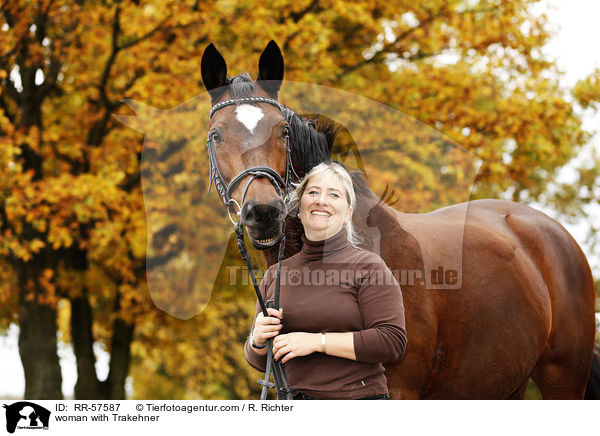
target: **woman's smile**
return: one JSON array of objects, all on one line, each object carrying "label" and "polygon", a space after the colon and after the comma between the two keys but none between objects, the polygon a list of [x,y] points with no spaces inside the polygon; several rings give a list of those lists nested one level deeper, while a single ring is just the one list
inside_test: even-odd
[{"label": "woman's smile", "polygon": [[351,217],[351,210],[345,190],[341,183],[333,176],[329,174],[325,174],[318,176],[313,176],[309,182],[300,200],[300,208],[299,215],[304,227],[305,233],[308,239],[313,240],[323,240],[336,234]]}]

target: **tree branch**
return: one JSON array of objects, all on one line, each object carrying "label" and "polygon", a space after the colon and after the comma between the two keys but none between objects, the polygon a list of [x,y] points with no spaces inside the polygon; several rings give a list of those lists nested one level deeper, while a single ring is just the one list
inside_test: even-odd
[{"label": "tree branch", "polygon": [[420,22],[420,25],[406,30],[396,37],[396,38],[393,42],[387,43],[370,58],[368,59],[363,59],[355,64],[346,68],[331,79],[330,79],[325,82],[335,82],[354,71],[366,65],[383,61],[386,54],[398,51],[399,43],[415,32],[418,29],[430,24],[435,20],[443,16],[453,3],[457,3],[457,1],[450,2],[444,5],[435,13],[429,13],[428,17]]},{"label": "tree branch", "polygon": [[0,4],[0,9],[5,17],[6,21],[10,28],[14,27],[15,23],[15,19],[12,14],[7,8],[8,2],[2,2],[1,6]]},{"label": "tree branch", "polygon": [[[312,2],[303,9],[299,11],[290,13],[289,16],[295,23],[297,23],[307,14],[312,11],[315,7],[319,5],[319,0],[313,0]],[[318,12],[323,10],[323,8],[316,8]]]},{"label": "tree branch", "polygon": [[11,78],[7,78],[3,81],[4,83],[4,90],[6,91],[6,95],[12,99],[20,108],[21,105],[21,96],[14,86],[14,85],[10,79]]},{"label": "tree branch", "polygon": [[47,34],[47,22],[48,14],[51,8],[52,0],[48,4],[47,10],[42,10],[40,2],[38,2],[37,7],[38,9],[35,16],[34,23],[36,27],[35,34],[36,39],[40,45],[43,41]]},{"label": "tree branch", "polygon": [[58,88],[57,84],[58,82],[58,76],[60,72],[62,65],[56,58],[52,57],[50,62],[50,66],[45,78],[44,83],[40,86],[40,90],[39,90],[41,98],[43,99],[53,90]]},{"label": "tree branch", "polygon": [[111,104],[106,92],[106,88],[110,72],[115,62],[119,49],[117,41],[120,30],[120,8],[118,5],[115,10],[112,29],[112,49],[103,71],[100,82],[98,86],[102,102],[105,108],[110,108]]},{"label": "tree branch", "polygon": [[136,39],[122,45],[117,48],[120,50],[126,50],[138,44],[151,37],[160,30],[166,30],[177,26],[172,26],[163,28],[162,26],[173,16],[170,15],[166,17],[150,31],[142,36]]}]

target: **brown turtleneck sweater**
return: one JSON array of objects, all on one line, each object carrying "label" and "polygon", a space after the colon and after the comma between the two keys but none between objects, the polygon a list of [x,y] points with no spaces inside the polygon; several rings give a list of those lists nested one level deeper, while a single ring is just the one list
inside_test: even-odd
[{"label": "brown turtleneck sweater", "polygon": [[[282,334],[293,332],[353,332],[356,361],[318,353],[294,358],[283,364],[291,386],[312,397],[324,399],[353,399],[387,393],[387,383],[382,363],[399,359],[404,353],[407,341],[401,288],[382,259],[376,254],[351,245],[348,241],[346,229],[342,228],[336,235],[322,241],[310,241],[303,235],[303,248],[299,253],[282,261],[281,272],[280,305],[284,310]],[[275,263],[267,271],[259,286],[265,302],[273,298],[277,268]],[[256,353],[247,340],[245,346],[245,355],[248,362],[258,370],[265,372],[266,357]],[[258,303],[254,320],[260,310]]]}]

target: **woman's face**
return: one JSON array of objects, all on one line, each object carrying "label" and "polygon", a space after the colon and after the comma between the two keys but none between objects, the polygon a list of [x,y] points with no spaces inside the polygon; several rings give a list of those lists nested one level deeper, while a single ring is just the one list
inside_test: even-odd
[{"label": "woman's face", "polygon": [[310,240],[317,241],[326,239],[336,234],[343,226],[347,222],[351,219],[352,210],[349,206],[345,190],[343,186],[338,182],[335,176],[327,173],[321,175],[311,177],[300,200],[299,212],[299,216],[304,226],[306,237]]}]

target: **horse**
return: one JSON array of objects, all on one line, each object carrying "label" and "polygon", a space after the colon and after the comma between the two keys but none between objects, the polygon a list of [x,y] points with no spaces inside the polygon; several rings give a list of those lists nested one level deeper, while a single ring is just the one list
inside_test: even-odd
[{"label": "horse", "polygon": [[[407,349],[401,361],[384,363],[391,399],[524,399],[530,377],[534,380],[544,399],[583,399],[592,366],[595,322],[593,278],[586,257],[574,239],[557,221],[530,207],[509,201],[485,199],[448,206],[429,213],[401,213],[372,191],[358,172],[351,173],[357,197],[353,223],[358,234],[367,234],[375,228],[382,234],[378,252],[390,269],[417,271],[422,278],[426,274],[425,258],[431,264],[443,265],[450,258],[461,259],[461,282],[456,290],[432,291],[422,279],[402,284],[408,339]],[[267,167],[278,173],[282,181],[291,164],[296,182],[315,165],[330,158],[336,127],[331,123],[303,117],[286,107],[277,108],[272,100],[277,100],[284,73],[283,55],[275,42],[271,40],[260,55],[256,82],[246,73],[228,78],[226,60],[211,42],[204,51],[201,63],[202,80],[214,107],[220,102],[256,97],[271,100],[270,104],[257,103],[225,106],[212,114],[208,135],[214,146],[215,163],[225,185],[241,173],[255,166]],[[238,215],[253,246],[262,252],[268,265],[277,262],[278,243],[286,232],[285,258],[301,250],[302,224],[288,209],[276,184],[270,177],[254,175],[249,181],[232,186],[228,211]],[[453,237],[463,233],[461,253],[457,253]],[[286,140],[289,144],[290,160],[286,154]]]}]

